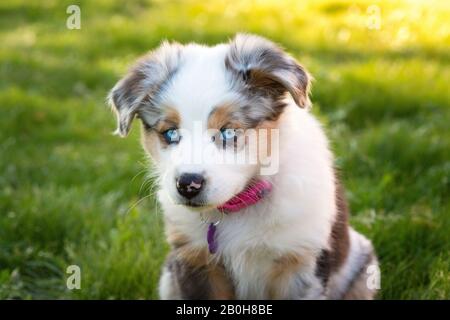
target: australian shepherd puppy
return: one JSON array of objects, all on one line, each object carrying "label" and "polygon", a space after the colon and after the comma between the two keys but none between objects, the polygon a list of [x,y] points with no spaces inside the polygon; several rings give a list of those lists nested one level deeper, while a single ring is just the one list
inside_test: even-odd
[{"label": "australian shepherd puppy", "polygon": [[172,247],[160,276],[159,291],[162,299],[372,299],[378,288],[378,264],[371,242],[348,225],[348,211],[343,191],[333,166],[333,156],[321,125],[309,111],[310,76],[304,68],[275,44],[259,36],[240,34],[228,43],[211,47],[195,44],[163,43],[160,47],[141,58],[110,92],[109,98],[118,119],[117,135],[126,136],[135,117],[142,121],[142,143],[151,160],[158,177],[158,198],[164,212],[166,237]]}]

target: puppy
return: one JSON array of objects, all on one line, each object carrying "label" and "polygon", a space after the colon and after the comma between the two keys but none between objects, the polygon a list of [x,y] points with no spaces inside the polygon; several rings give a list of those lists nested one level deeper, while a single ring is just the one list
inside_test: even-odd
[{"label": "puppy", "polygon": [[[211,47],[195,44],[163,43],[160,47],[141,58],[110,92],[109,99],[118,120],[117,135],[126,136],[135,117],[142,121],[141,135],[143,147],[150,157],[158,178],[158,198],[164,212],[166,236],[171,248],[160,277],[159,290],[161,299],[373,299],[379,284],[378,264],[371,242],[348,226],[348,211],[343,190],[333,167],[333,156],[321,125],[309,111],[310,76],[304,68],[275,44],[259,36],[239,34],[228,43]],[[243,154],[257,155],[246,158]],[[235,161],[222,161],[228,157]]]}]

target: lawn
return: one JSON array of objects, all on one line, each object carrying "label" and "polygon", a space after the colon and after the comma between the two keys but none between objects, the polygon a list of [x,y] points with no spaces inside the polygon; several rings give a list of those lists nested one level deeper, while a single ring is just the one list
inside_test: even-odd
[{"label": "lawn", "polygon": [[[306,66],[315,77],[313,88],[313,111],[326,125],[343,177],[352,211],[351,221],[355,228],[373,240],[380,259],[382,272],[380,299],[450,299],[450,59],[450,4],[445,1],[224,1],[58,1],[54,0],[32,1],[0,1],[0,298],[117,299],[157,299],[157,282],[161,265],[168,248],[164,241],[162,219],[147,172],[149,167],[139,144],[137,124],[127,140],[111,136],[116,121],[104,102],[107,92],[137,57],[167,38],[182,42],[197,41],[209,44],[225,41],[238,31],[259,33],[280,43]],[[66,7],[75,3],[81,7],[81,30],[66,29]],[[81,266],[81,290],[67,290],[65,269],[70,265]]]}]

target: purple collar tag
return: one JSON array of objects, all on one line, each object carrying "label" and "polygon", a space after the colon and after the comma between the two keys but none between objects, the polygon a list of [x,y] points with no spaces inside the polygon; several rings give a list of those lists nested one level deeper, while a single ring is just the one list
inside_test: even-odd
[{"label": "purple collar tag", "polygon": [[208,247],[209,251],[211,254],[215,254],[217,250],[217,243],[215,238],[216,226],[214,223],[210,223],[208,227],[207,236]]}]

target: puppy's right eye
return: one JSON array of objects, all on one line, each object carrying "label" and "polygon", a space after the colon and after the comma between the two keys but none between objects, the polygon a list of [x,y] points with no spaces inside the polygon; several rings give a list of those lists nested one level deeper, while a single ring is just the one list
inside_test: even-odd
[{"label": "puppy's right eye", "polygon": [[221,134],[221,136],[222,140],[226,141],[230,140],[235,139],[236,135],[236,130],[231,128],[224,128],[220,130]]},{"label": "puppy's right eye", "polygon": [[180,141],[181,137],[179,133],[178,129],[168,129],[162,133],[163,138],[165,139],[166,143],[171,144],[176,144]]}]

